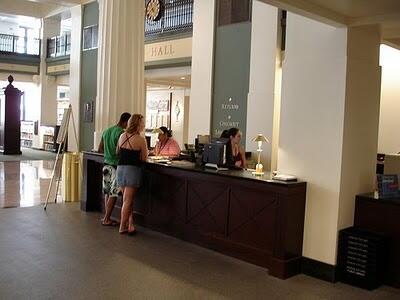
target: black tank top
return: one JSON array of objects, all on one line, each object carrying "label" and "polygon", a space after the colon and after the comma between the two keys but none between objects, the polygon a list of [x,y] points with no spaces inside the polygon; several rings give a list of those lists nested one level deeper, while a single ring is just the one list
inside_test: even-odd
[{"label": "black tank top", "polygon": [[118,165],[127,165],[136,166],[140,167],[142,164],[142,162],[140,158],[141,156],[141,150],[134,150],[121,147],[127,142],[128,142],[131,147],[132,147],[129,140],[135,135],[133,134],[124,141],[120,147],[120,153]]}]

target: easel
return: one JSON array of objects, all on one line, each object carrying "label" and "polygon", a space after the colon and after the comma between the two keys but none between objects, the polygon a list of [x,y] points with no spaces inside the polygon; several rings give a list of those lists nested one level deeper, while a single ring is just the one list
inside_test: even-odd
[{"label": "easel", "polygon": [[70,119],[72,119],[72,123],[74,132],[75,141],[78,143],[77,135],[71,103],[68,108],[64,110],[64,113],[61,126],[60,127],[56,142],[59,146],[58,148],[56,157],[48,190],[44,207],[44,210],[46,210],[50,196],[50,195],[54,180],[56,177],[56,186],[55,197],[54,202],[57,203],[57,198],[59,186],[61,179],[61,173],[62,169],[59,165],[60,161],[62,163],[62,159],[60,160],[60,152],[62,156],[65,149],[66,141]]}]

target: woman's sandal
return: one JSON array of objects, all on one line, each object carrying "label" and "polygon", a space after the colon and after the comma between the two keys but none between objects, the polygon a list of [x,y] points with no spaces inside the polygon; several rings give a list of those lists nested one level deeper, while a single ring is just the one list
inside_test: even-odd
[{"label": "woman's sandal", "polygon": [[119,224],[115,221],[112,221],[112,220],[108,223],[104,223],[104,221],[103,221],[100,223],[104,226],[116,226]]}]

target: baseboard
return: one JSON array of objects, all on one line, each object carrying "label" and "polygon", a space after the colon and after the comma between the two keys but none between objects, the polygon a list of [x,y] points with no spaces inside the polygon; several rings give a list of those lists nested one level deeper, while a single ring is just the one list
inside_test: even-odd
[{"label": "baseboard", "polygon": [[325,263],[318,261],[305,257],[303,257],[302,260],[301,269],[302,273],[319,279],[333,283],[337,281],[336,270],[336,266]]}]

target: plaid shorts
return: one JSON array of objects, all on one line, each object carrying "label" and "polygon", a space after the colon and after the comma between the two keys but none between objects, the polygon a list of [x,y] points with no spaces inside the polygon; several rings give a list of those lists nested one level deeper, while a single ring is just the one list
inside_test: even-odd
[{"label": "plaid shorts", "polygon": [[118,189],[116,177],[116,167],[111,165],[104,165],[103,168],[103,193],[108,195],[110,197],[117,197],[119,189]]}]

